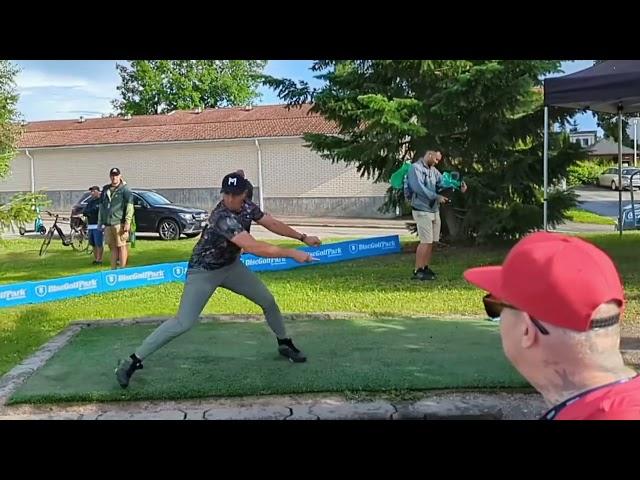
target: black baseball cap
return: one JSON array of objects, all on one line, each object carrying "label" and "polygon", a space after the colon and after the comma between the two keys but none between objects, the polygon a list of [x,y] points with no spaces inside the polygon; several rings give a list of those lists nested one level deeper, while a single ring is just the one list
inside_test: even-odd
[{"label": "black baseball cap", "polygon": [[99,186],[93,185],[95,186],[91,186],[88,190],[91,192],[92,191],[99,191],[101,190]]},{"label": "black baseball cap", "polygon": [[235,172],[225,176],[223,179],[221,189],[222,193],[226,193],[236,195],[246,192],[248,189],[248,181],[242,176]]},{"label": "black baseball cap", "polygon": [[111,169],[109,174],[110,176],[119,175],[121,174],[120,170],[117,168],[115,167]]}]

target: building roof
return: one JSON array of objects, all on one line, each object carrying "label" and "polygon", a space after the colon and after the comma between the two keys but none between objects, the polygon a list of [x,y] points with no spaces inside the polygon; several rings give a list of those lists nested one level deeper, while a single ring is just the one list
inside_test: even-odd
[{"label": "building roof", "polygon": [[223,140],[257,138],[297,137],[307,133],[337,133],[337,126],[320,115],[310,112],[311,105],[307,104],[299,108],[287,109],[285,105],[278,105],[232,108],[203,109],[200,113],[193,110],[181,110],[167,114],[124,117],[114,117],[87,119],[41,121],[28,123],[19,143],[19,148],[35,148],[102,145],[192,141]]},{"label": "building roof", "polygon": [[585,130],[583,131],[579,131],[571,132],[570,130],[569,135],[571,136],[590,135],[597,135],[597,130]]},{"label": "building roof", "polygon": [[[618,143],[608,139],[602,139],[590,147],[588,151],[589,156],[601,156],[618,155]],[[622,148],[622,154],[624,155],[633,154],[633,149],[627,147],[623,145]]]}]

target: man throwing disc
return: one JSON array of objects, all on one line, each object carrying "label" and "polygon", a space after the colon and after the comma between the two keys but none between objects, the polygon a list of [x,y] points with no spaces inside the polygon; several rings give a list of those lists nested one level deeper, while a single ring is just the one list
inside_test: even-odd
[{"label": "man throwing disc", "polygon": [[115,372],[117,380],[122,388],[126,388],[134,371],[143,368],[142,361],[154,352],[195,325],[208,301],[218,287],[223,287],[247,298],[261,307],[269,326],[276,336],[279,353],[293,362],[305,362],[306,357],[293,343],[287,335],[280,310],[274,298],[262,281],[240,261],[242,251],[263,257],[289,257],[300,263],[313,262],[313,256],[300,250],[282,248],[255,239],[248,233],[253,220],[272,232],[282,236],[296,239],[310,246],[319,246],[321,242],[319,238],[301,234],[282,222],[265,213],[255,204],[247,199],[248,181],[236,172],[225,176],[222,183],[222,199],[211,213],[208,224],[195,247],[188,265],[186,281],[177,316],[165,322],[149,335],[128,359],[121,361]]}]

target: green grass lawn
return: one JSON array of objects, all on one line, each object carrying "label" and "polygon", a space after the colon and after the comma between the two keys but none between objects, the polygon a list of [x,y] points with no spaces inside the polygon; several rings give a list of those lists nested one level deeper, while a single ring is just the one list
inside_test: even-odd
[{"label": "green grass lawn", "polygon": [[[484,313],[481,300],[483,293],[465,282],[461,274],[467,267],[498,263],[503,260],[508,246],[452,247],[436,252],[432,267],[439,275],[437,281],[430,283],[409,281],[414,261],[413,254],[399,254],[328,265],[311,266],[289,271],[263,273],[259,274],[276,297],[283,312],[361,312],[388,318],[410,315],[436,316],[447,315],[480,315]],[[72,299],[62,301],[0,310],[0,374],[3,374],[74,320],[90,320],[175,315],[183,286],[180,282]],[[50,255],[43,259],[37,257],[39,242],[28,240],[6,241],[0,248],[0,281],[4,283],[46,278],[94,271],[87,258],[59,245],[52,245]],[[625,322],[636,323],[640,315],[640,232],[626,232],[621,240],[617,234],[593,235],[588,237],[607,251],[616,261],[625,283],[628,302]],[[187,260],[194,241],[165,242],[145,240],[138,242],[137,248],[132,250],[132,265]],[[218,290],[205,309],[204,314],[227,313],[260,313],[260,309],[247,300],[225,290]]]},{"label": "green grass lawn", "polygon": [[571,209],[567,213],[569,220],[578,223],[598,224],[603,225],[616,225],[616,220],[609,217],[602,216],[585,210],[579,209]]},{"label": "green grass lawn", "polygon": [[479,320],[442,320],[423,318],[304,320],[292,321],[289,328],[310,359],[305,364],[293,364],[278,355],[272,334],[263,323],[209,323],[201,324],[154,354],[145,363],[145,368],[135,374],[128,389],[121,390],[113,374],[116,358],[127,356],[154,327],[146,325],[121,327],[115,326],[84,329],[13,395],[11,403],[48,403],[68,401],[98,401],[195,398],[200,397],[310,393],[315,392],[406,392],[414,390],[442,389],[525,388],[527,384],[508,363],[502,354],[497,325]]}]

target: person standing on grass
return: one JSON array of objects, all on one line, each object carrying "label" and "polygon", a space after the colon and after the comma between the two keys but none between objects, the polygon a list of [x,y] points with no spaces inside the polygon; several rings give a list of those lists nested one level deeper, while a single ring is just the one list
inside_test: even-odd
[{"label": "person standing on grass", "polygon": [[101,191],[99,186],[93,186],[88,189],[91,195],[84,209],[83,213],[87,220],[88,242],[93,248],[94,261],[93,262],[94,265],[102,265],[103,261],[103,236],[102,227],[99,223],[98,217],[100,205]]},{"label": "person standing on grass", "polygon": [[128,259],[128,249],[127,244],[134,214],[133,197],[129,187],[123,179],[120,170],[116,168],[112,168],[109,173],[111,182],[103,187],[100,203],[99,216],[99,223],[104,226],[104,236],[111,253],[111,269],[116,269],[118,265],[122,268],[126,267]]},{"label": "person standing on grass", "polygon": [[[437,193],[442,180],[442,175],[436,168],[442,157],[441,152],[437,151],[427,151],[423,158],[412,164],[407,175],[405,189],[405,195],[409,196],[412,209],[412,215],[416,225],[420,243],[416,251],[415,268],[412,279],[417,280],[433,280],[437,277],[435,273],[429,266],[432,255],[434,242],[438,242],[440,237],[441,223],[439,210],[441,204],[448,202],[447,198]],[[463,193],[468,189],[463,181],[460,188]]]},{"label": "person standing on grass", "polygon": [[501,266],[472,268],[463,273],[466,280],[489,293],[483,300],[489,317],[500,317],[500,332],[505,355],[514,366],[543,396],[551,408],[543,415],[542,420],[640,420],[640,376],[625,365],[620,350],[620,321],[624,308],[624,293],[619,274],[610,258],[595,246],[579,238],[544,232],[539,232],[526,237],[514,246]]},{"label": "person standing on grass", "polygon": [[143,360],[173,339],[191,329],[197,322],[202,311],[218,287],[222,287],[245,297],[261,307],[270,328],[275,334],[279,353],[293,362],[304,362],[307,358],[293,343],[287,335],[280,310],[273,296],[257,275],[249,270],[240,260],[241,251],[268,258],[289,257],[300,263],[308,263],[314,260],[310,254],[302,251],[278,247],[255,239],[248,233],[252,220],[272,232],[285,237],[296,239],[310,246],[321,245],[321,239],[297,232],[287,225],[262,211],[257,205],[246,199],[248,186],[247,180],[236,172],[225,176],[222,183],[222,199],[211,213],[208,224],[196,245],[189,261],[186,280],[176,317],[165,322],[149,335],[128,359],[121,360],[115,372],[117,381],[123,389],[127,387],[134,372],[143,368]]}]

